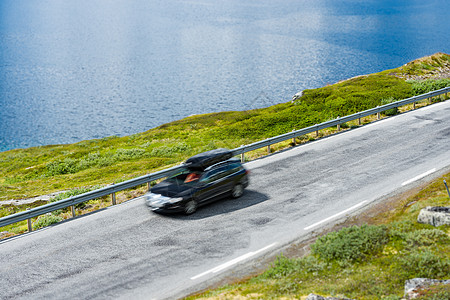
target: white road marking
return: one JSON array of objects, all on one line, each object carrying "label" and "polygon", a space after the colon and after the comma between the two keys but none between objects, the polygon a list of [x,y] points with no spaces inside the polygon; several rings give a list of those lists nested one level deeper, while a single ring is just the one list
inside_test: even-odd
[{"label": "white road marking", "polygon": [[426,176],[431,174],[435,172],[437,170],[434,168],[430,170],[409,180],[406,181],[401,184],[403,186],[407,185],[422,178],[426,177]]},{"label": "white road marking", "polygon": [[210,273],[216,273],[221,271],[233,265],[245,260],[262,252],[270,248],[274,247],[277,243],[275,242],[259,250],[252,252],[250,252],[234,259],[219,266],[207,271],[193,277],[191,277],[191,280],[195,280]]},{"label": "white road marking", "polygon": [[332,219],[342,215],[363,205],[368,201],[363,201],[345,210],[327,218],[313,224],[304,228],[305,232],[306,231],[323,223],[327,222]]}]

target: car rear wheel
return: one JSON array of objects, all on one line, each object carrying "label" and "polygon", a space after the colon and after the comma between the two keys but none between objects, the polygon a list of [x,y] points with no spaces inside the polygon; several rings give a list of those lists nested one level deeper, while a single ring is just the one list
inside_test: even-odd
[{"label": "car rear wheel", "polygon": [[189,215],[194,213],[197,209],[198,205],[196,201],[195,200],[191,200],[185,204],[185,209],[184,207],[185,214]]},{"label": "car rear wheel", "polygon": [[238,198],[242,196],[244,192],[244,186],[241,184],[239,183],[235,185],[232,190],[232,197],[234,198]]}]

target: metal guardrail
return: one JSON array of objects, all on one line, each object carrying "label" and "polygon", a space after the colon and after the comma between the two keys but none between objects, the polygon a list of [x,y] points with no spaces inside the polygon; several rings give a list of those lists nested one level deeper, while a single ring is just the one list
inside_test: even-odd
[{"label": "metal guardrail", "polygon": [[[29,231],[31,231],[31,224],[30,219],[56,210],[73,206],[83,202],[109,195],[112,195],[113,203],[115,205],[115,193],[127,189],[135,187],[139,185],[147,184],[155,180],[166,177],[171,173],[182,167],[180,166],[175,166],[170,168],[126,181],[65,199],[11,215],[0,218],[0,227],[5,226],[25,220],[29,220],[28,225]],[[377,114],[379,119],[379,114],[384,111],[394,108],[413,103],[426,99],[445,94],[450,92],[450,86],[439,90],[420,95],[395,102],[357,113],[294,131],[260,141],[231,150],[234,156],[241,155],[242,162],[244,159],[244,153],[275,144],[287,140],[291,139],[327,128],[337,126],[341,124],[371,115]]]},{"label": "metal guardrail", "polygon": [[450,86],[442,89],[398,101],[364,111],[318,124],[298,130],[287,133],[261,141],[256,142],[248,145],[244,145],[238,148],[232,150],[234,155],[241,154],[261,148],[300,136],[318,131],[327,128],[336,126],[371,115],[378,114],[384,111],[394,108],[413,103],[426,99],[445,94],[450,92]]}]

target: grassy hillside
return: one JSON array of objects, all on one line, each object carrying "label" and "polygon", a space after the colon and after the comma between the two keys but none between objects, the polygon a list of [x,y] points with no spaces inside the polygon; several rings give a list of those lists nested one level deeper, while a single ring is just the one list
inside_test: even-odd
[{"label": "grassy hillside", "polygon": [[[432,56],[420,59],[398,68],[355,78],[320,88],[303,91],[303,96],[296,100],[266,108],[244,111],[235,111],[197,115],[163,125],[145,132],[123,137],[112,136],[101,139],[83,141],[75,144],[43,146],[0,152],[0,202],[7,200],[28,198],[59,191],[90,187],[115,183],[146,174],[179,163],[194,154],[220,147],[233,148],[259,140],[370,108],[395,100],[403,99],[422,92],[449,85],[449,79],[423,81],[427,77],[435,77],[441,70],[450,68],[450,55],[439,53]],[[26,206],[0,206],[0,217],[24,209]],[[411,77],[420,81],[408,81]]]}]

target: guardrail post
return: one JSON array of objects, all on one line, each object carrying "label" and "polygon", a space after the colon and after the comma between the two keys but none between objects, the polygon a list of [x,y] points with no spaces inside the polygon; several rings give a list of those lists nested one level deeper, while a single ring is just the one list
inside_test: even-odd
[{"label": "guardrail post", "polygon": [[[296,145],[296,139],[295,135],[292,139],[293,146],[295,147]],[[293,129],[293,133],[295,130],[296,129]]]},{"label": "guardrail post", "polygon": [[361,126],[361,118],[358,118],[358,125]]},{"label": "guardrail post", "polygon": [[[116,195],[114,191],[111,195],[112,205],[116,205]],[[112,186],[114,186],[114,183],[112,183]]]},{"label": "guardrail post", "polygon": [[271,145],[268,145],[267,148],[267,153],[270,154],[271,152]]},{"label": "guardrail post", "polygon": [[147,182],[147,191],[150,191],[151,186],[151,182],[149,182],[151,181]]},{"label": "guardrail post", "polygon": [[414,102],[413,105],[413,110],[417,109],[416,108],[416,102]]},{"label": "guardrail post", "polygon": [[[337,126],[337,131],[339,132],[341,127],[340,123],[338,123]],[[338,119],[341,117],[339,116],[336,118]]]},{"label": "guardrail post", "polygon": [[[32,232],[32,223],[30,217],[28,220],[27,218],[28,231],[31,232]],[[29,208],[25,209],[28,211],[31,209]]]},{"label": "guardrail post", "polygon": [[112,198],[112,205],[116,205],[116,194],[114,193],[111,194]]},{"label": "guardrail post", "polygon": [[380,120],[381,119],[381,115],[380,112],[377,112],[377,120]]},{"label": "guardrail post", "polygon": [[72,217],[75,218],[76,216],[76,212],[75,207],[73,204],[71,207],[72,215]]},{"label": "guardrail post", "polygon": [[446,182],[446,180],[444,180],[444,184],[447,190],[449,197],[450,199],[450,192]]},{"label": "guardrail post", "polygon": [[[244,163],[245,161],[245,152],[242,152],[241,155],[241,162]],[[245,145],[241,145],[241,147],[243,146]]]},{"label": "guardrail post", "polygon": [[[319,137],[319,130],[317,128],[316,133],[316,137]],[[315,125],[317,125],[316,123]]]}]

